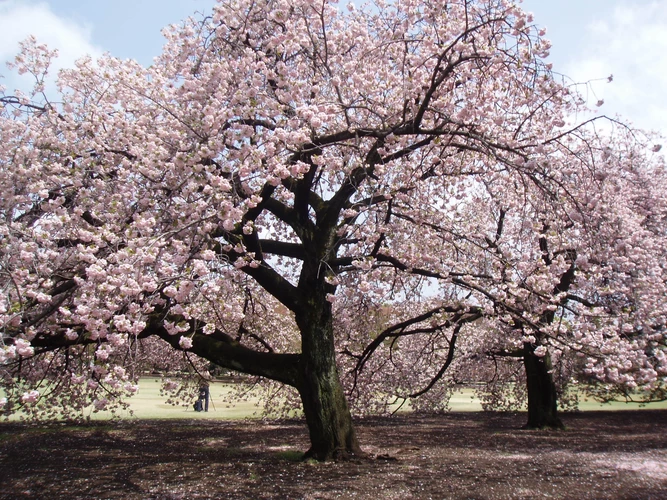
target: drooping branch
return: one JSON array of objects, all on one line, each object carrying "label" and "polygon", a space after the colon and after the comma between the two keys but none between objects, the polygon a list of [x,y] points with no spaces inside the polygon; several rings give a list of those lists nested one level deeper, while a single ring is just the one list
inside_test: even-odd
[{"label": "drooping branch", "polygon": [[[405,320],[389,327],[384,330],[374,338],[372,342],[366,346],[353,370],[358,375],[362,371],[364,366],[377,349],[385,340],[415,333],[406,329],[411,326],[418,324],[431,318],[438,314],[445,313],[449,315],[445,322],[445,326],[449,326],[455,324],[472,322],[482,317],[482,311],[475,308],[471,308],[467,306],[456,306],[444,305],[429,310],[417,316]],[[429,327],[420,330],[416,333],[426,333],[435,331],[438,327]]]},{"label": "drooping branch", "polygon": [[454,359],[454,355],[459,332],[464,323],[458,322],[454,329],[451,337],[448,341],[448,352],[444,363],[436,375],[431,380],[426,387],[416,392],[409,395],[409,397],[414,398],[421,396],[427,392],[442,378]]},{"label": "drooping branch", "polygon": [[164,326],[162,321],[151,321],[142,334],[143,337],[155,335],[169,343],[174,349],[181,350],[179,343],[183,335],[191,337],[192,345],[189,351],[222,367],[248,374],[269,378],[298,388],[301,382],[300,378],[299,363],[301,358],[299,354],[281,354],[273,352],[256,351],[243,345],[225,333],[217,329],[212,333],[208,335],[203,332],[205,324],[192,319],[187,321],[189,328],[187,332],[177,335],[171,335]]}]

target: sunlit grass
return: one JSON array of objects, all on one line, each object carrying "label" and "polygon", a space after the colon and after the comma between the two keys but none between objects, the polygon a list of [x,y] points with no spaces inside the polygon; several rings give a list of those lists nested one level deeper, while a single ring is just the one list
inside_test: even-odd
[{"label": "sunlit grass", "polygon": [[[627,403],[623,401],[615,401],[608,403],[601,403],[591,398],[579,395],[578,411],[606,411],[650,409],[667,409],[667,401],[644,404],[636,403]],[[450,400],[449,406],[452,411],[463,412],[467,412],[482,411],[482,405],[477,397],[473,388],[460,388],[455,391]]]},{"label": "sunlit grass", "polygon": [[[165,396],[160,395],[160,382],[158,378],[147,377],[140,380],[138,393],[128,400],[130,410],[117,412],[118,416],[125,418],[152,419],[224,419],[228,420],[261,417],[260,397],[258,391],[249,390],[243,399],[235,399],[233,393],[237,388],[228,382],[213,382],[210,386],[209,412],[196,412],[193,406],[198,395],[193,394],[191,402],[188,406],[174,406],[166,403]],[[647,409],[667,409],[667,402],[651,403],[643,406],[638,403],[613,402],[604,404],[588,398],[580,397],[579,411],[609,411]],[[456,412],[473,412],[482,411],[482,406],[473,388],[458,388],[451,397],[449,404],[450,410]],[[90,409],[87,413],[92,420],[106,420],[113,416],[108,412],[94,412]],[[410,406],[408,402],[400,408],[401,413],[410,411]],[[20,416],[16,415],[9,420],[18,420]],[[299,416],[300,412],[295,412],[293,416]]]},{"label": "sunlit grass", "polygon": [[[197,394],[193,394],[191,403],[187,406],[176,406],[166,403],[164,395],[160,395],[161,380],[154,378],[142,378],[139,382],[139,389],[136,395],[128,400],[133,416],[140,419],[240,419],[258,416],[261,410],[259,397],[257,392],[250,390],[242,401],[238,399],[229,405],[230,396],[236,389],[233,385],[225,382],[214,382],[210,384],[209,412],[198,412],[194,410],[194,403],[197,398]],[[90,415],[92,419],[108,419],[111,415],[107,412],[99,412]],[[121,417],[130,417],[130,412],[117,412]]]},{"label": "sunlit grass", "polygon": [[601,403],[592,399],[581,397],[579,403],[579,410],[584,411],[620,411],[647,409],[651,409],[655,410],[660,409],[667,409],[667,401],[656,402],[644,404],[633,402],[615,401],[608,403]]},{"label": "sunlit grass", "polygon": [[[601,403],[591,398],[580,395],[579,398],[578,411],[622,411],[648,409],[667,409],[667,401],[644,404],[638,403],[627,403],[623,401],[615,401],[607,403]],[[454,391],[449,401],[449,410],[455,412],[476,412],[483,411],[482,405],[473,387],[458,387]],[[411,407],[409,401],[403,404],[395,403],[391,408],[399,413],[411,412]],[[527,411],[524,407],[521,411]]]}]

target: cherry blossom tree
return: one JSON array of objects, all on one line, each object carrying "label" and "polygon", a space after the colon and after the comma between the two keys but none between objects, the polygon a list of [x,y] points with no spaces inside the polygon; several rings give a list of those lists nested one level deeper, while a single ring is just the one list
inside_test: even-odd
[{"label": "cherry blossom tree", "polygon": [[[556,413],[556,395],[574,377],[591,382],[591,377],[606,384],[606,389],[629,398],[663,399],[666,369],[663,361],[665,342],[665,310],[660,297],[665,294],[664,236],[655,221],[664,220],[665,192],[648,186],[648,178],[658,187],[664,184],[663,158],[654,158],[650,147],[637,133],[620,126],[615,132],[594,138],[580,130],[581,149],[576,151],[570,139],[568,150],[577,152],[577,158],[586,158],[587,167],[572,177],[568,190],[574,203],[561,214],[560,221],[541,210],[533,214],[533,237],[524,240],[522,255],[516,252],[517,244],[507,242],[516,249],[509,252],[500,235],[495,250],[505,265],[504,275],[495,278],[504,285],[498,291],[503,302],[495,304],[503,314],[496,315],[495,340],[486,345],[486,354],[492,356],[522,357],[527,385],[528,427],[562,427]],[[553,379],[554,371],[560,380],[558,392]],[[522,241],[517,233],[514,241]]]},{"label": "cherry blossom tree", "polygon": [[[388,355],[397,373],[406,372],[437,352],[438,379],[449,369],[448,383],[451,387],[456,380],[486,382],[483,392],[485,407],[492,409],[516,409],[527,403],[529,428],[563,427],[557,415],[558,398],[562,396],[566,405],[577,402],[565,393],[570,382],[585,381],[583,388],[602,400],[618,396],[645,401],[665,399],[665,310],[663,300],[667,275],[664,268],[665,173],[664,162],[651,138],[618,123],[616,129],[597,134],[592,128],[600,119],[540,145],[550,164],[563,160],[551,179],[557,185],[542,183],[540,189],[529,189],[508,177],[484,178],[470,194],[470,203],[456,208],[474,224],[456,226],[469,229],[456,235],[456,253],[463,256],[455,266],[459,279],[478,307],[460,308],[461,300],[450,296],[450,307],[460,307],[442,324],[425,325],[416,321],[396,321],[367,346],[353,371],[359,372],[381,340],[392,339]],[[397,396],[414,398],[424,393],[405,381],[392,389]],[[428,336],[449,326],[445,345],[438,348],[433,338],[414,342],[415,335]],[[391,352],[400,337],[406,337],[400,357]],[[430,405],[442,405],[447,394],[439,394]],[[442,221],[437,230],[451,232]]]},{"label": "cherry blossom tree", "polygon": [[[484,313],[520,315],[516,306],[494,295],[509,284],[480,285],[504,259],[489,257],[501,239],[488,234],[488,222],[500,229],[503,211],[521,212],[519,197],[490,210],[483,198],[502,199],[501,186],[521,186],[527,201],[546,199],[560,213],[570,210],[561,182],[589,165],[577,157],[578,136],[565,123],[580,107],[577,97],[555,79],[545,61],[550,46],[525,13],[508,0],[405,0],[359,9],[324,0],[221,0],[210,17],[167,28],[165,50],[149,69],[107,55],[96,61],[84,59],[58,77],[60,96],[42,94],[52,52],[29,39],[14,64],[19,72],[31,72],[37,80],[33,93],[2,96],[0,163],[0,287],[1,362],[5,411],[37,410],[51,397],[105,408],[136,389],[136,370],[154,351],[192,354],[225,368],[283,383],[297,390],[312,440],[308,456],[323,460],[361,453],[337,361],[337,347],[364,359],[398,331],[424,330],[446,350],[454,338]],[[354,333],[350,314],[364,303],[397,304],[395,328]],[[552,246],[532,262],[548,275],[539,286],[555,288],[574,258]],[[422,364],[424,381],[437,379],[441,369],[427,356]],[[531,328],[537,324],[540,308],[531,308],[524,322]],[[469,251],[484,240],[484,253]],[[564,223],[554,216],[538,224]]]}]

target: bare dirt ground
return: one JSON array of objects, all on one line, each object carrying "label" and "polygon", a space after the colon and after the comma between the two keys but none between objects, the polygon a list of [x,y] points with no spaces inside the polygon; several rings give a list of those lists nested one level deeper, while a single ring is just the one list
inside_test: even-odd
[{"label": "bare dirt ground", "polygon": [[567,430],[546,432],[520,430],[525,414],[455,413],[440,415],[408,415],[360,420],[357,425],[360,439],[371,459],[339,463],[301,462],[301,452],[307,448],[307,431],[302,421],[142,421],[75,426],[59,425],[33,427],[9,423],[0,424],[0,499],[40,498],[95,499],[324,499],[353,498],[376,499],[523,499],[546,498],[573,499],[667,499],[667,410],[646,411],[596,412],[563,415]]}]

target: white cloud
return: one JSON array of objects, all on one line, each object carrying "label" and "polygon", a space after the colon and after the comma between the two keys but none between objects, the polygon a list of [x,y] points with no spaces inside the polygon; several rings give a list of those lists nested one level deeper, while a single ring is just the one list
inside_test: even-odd
[{"label": "white cloud", "polygon": [[[66,67],[72,67],[77,59],[87,54],[95,58],[99,57],[103,51],[91,42],[92,28],[58,16],[54,14],[46,3],[35,3],[23,0],[6,0],[0,2],[0,64],[12,60],[19,50],[19,42],[25,39],[30,35],[34,35],[40,43],[46,43],[50,49],[58,49],[59,55],[50,72],[52,79],[57,74],[57,70]],[[30,88],[32,83],[28,76],[19,76],[11,72],[7,68],[3,67],[0,72],[4,77],[1,83],[7,87],[8,92],[17,87],[26,90]],[[46,88],[52,91],[52,84]]]},{"label": "white cloud", "polygon": [[[607,12],[607,16],[589,24],[583,46],[578,48],[579,52],[571,55],[564,73],[578,82],[600,79],[589,86],[591,103],[603,98],[605,102],[599,111],[611,116],[618,114],[642,128],[657,130],[667,135],[667,43],[667,1],[651,1],[623,0]],[[606,83],[606,76],[614,75],[613,83]]]}]

